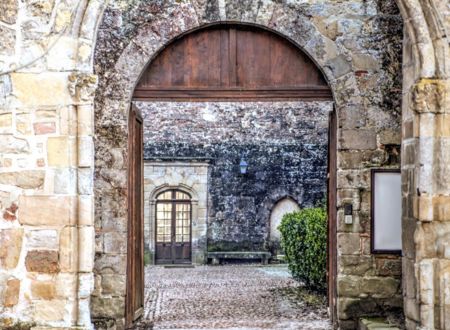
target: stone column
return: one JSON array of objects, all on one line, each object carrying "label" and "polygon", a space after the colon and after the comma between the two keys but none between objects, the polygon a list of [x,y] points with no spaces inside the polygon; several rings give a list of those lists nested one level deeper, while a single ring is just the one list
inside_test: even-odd
[{"label": "stone column", "polygon": [[74,244],[77,244],[78,256],[77,263],[78,267],[77,316],[77,326],[91,327],[90,306],[90,296],[94,287],[94,279],[93,272],[95,249],[95,236],[94,223],[93,188],[94,155],[93,130],[93,98],[94,92],[97,86],[97,76],[86,73],[73,73],[69,78],[69,90],[74,100],[75,108],[75,115],[73,119],[77,122],[70,126],[77,129],[75,133],[77,137],[76,141],[77,155],[76,163],[77,169],[77,200],[78,214],[76,226],[77,239]]},{"label": "stone column", "polygon": [[403,230],[403,289],[406,324],[407,329],[447,329],[450,322],[450,151],[450,82],[448,78],[448,43],[443,22],[437,8],[447,6],[449,2],[436,0],[432,5],[424,5],[414,0],[398,1],[405,20],[405,27],[403,75],[403,135],[402,158]]}]

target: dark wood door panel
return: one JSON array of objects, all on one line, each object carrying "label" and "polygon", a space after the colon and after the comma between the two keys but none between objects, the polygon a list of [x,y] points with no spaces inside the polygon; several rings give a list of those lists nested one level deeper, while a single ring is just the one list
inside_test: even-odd
[{"label": "dark wood door panel", "polygon": [[132,107],[129,119],[129,144],[128,149],[129,155],[128,184],[128,225],[127,254],[127,280],[126,303],[125,318],[127,327],[132,326],[133,322],[142,315],[144,303],[144,267],[143,222],[143,140],[142,118],[136,108]]},{"label": "dark wood door panel", "polygon": [[[149,66],[137,86],[134,95],[135,99],[175,98],[194,99],[211,98],[228,99],[233,98],[242,99],[257,98],[264,93],[266,97],[285,99],[289,98],[302,99],[321,99],[332,100],[331,92],[322,74],[311,60],[294,45],[276,34],[265,30],[243,26],[224,25],[219,27],[212,27],[194,32],[177,40],[167,47]],[[320,93],[310,93],[316,90]],[[204,93],[195,93],[200,90]]]}]

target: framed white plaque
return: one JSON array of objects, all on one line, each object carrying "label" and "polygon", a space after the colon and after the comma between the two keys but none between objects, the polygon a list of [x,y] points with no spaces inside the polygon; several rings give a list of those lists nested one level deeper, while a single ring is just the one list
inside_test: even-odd
[{"label": "framed white plaque", "polygon": [[373,169],[371,173],[372,185],[371,222],[372,226],[371,241],[371,252],[375,254],[401,254],[402,248],[402,226],[401,222],[402,216],[401,185],[401,175],[400,170],[382,169]]}]

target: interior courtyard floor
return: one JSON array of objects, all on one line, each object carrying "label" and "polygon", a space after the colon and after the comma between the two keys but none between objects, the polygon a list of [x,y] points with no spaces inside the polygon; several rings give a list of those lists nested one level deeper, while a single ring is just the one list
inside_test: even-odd
[{"label": "interior courtyard floor", "polygon": [[140,329],[253,329],[331,329],[327,314],[326,302],[324,297],[308,294],[302,287],[300,283],[292,279],[286,265],[242,265],[198,266],[191,268],[166,268],[162,266],[147,266],[145,277],[145,313]]}]

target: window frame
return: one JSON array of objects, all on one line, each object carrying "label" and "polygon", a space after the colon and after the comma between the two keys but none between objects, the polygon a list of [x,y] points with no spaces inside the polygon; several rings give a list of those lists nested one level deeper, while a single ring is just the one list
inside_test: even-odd
[{"label": "window frame", "polygon": [[[192,244],[192,239],[193,207],[192,198],[191,194],[180,189],[175,188],[171,188],[160,192],[155,197],[155,231],[154,235],[155,239],[155,247],[157,243],[183,244],[188,242],[185,241],[181,242],[177,242],[176,235],[177,237],[176,228],[177,228],[176,221],[177,221],[176,214],[176,204],[189,204],[189,239],[188,243]],[[170,241],[158,241],[158,204],[171,204],[171,237]],[[176,196],[177,192],[181,193],[188,196],[188,199],[177,199]],[[166,194],[168,192],[172,193],[170,199],[159,199],[159,196]],[[173,233],[175,236],[175,240],[176,241],[172,242],[172,237]],[[182,236],[184,239],[184,232]],[[191,251],[192,253],[192,246]]]},{"label": "window frame", "polygon": [[[370,218],[371,216],[370,224],[371,228],[370,233],[370,246],[371,254],[380,255],[402,255],[402,249],[397,250],[389,249],[385,249],[375,248],[375,226],[376,228],[375,221],[375,188],[376,186],[375,181],[375,177],[377,173],[390,173],[401,174],[401,169],[395,169],[377,168],[375,169],[371,169],[371,205]],[[403,221],[400,219],[400,223]],[[401,231],[402,234],[402,228]]]}]

